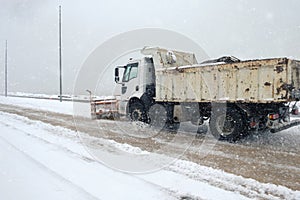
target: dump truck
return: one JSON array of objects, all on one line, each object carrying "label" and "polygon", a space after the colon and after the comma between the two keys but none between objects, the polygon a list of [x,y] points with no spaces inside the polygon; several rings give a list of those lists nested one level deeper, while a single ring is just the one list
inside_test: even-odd
[{"label": "dump truck", "polygon": [[[172,50],[156,47],[146,47],[141,50],[143,57],[139,59],[130,59],[126,65],[115,67],[115,83],[119,84],[120,92],[110,106],[110,110],[117,112],[118,116],[126,116],[133,121],[139,121],[155,126],[176,130],[182,122],[189,122],[198,126],[203,125],[205,121],[209,122],[210,131],[217,139],[235,141],[250,133],[257,132],[270,131],[274,133],[300,124],[299,120],[290,121],[290,113],[297,114],[298,110],[296,104],[300,97],[300,61],[286,58],[280,58],[249,60],[242,61],[232,56],[227,56],[198,63],[194,53]],[[108,105],[100,102],[92,102],[94,113],[99,109],[96,105]]]}]

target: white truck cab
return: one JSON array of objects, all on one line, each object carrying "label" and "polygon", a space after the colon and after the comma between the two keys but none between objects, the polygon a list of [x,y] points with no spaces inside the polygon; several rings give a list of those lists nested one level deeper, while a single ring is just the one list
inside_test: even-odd
[{"label": "white truck cab", "polygon": [[[153,97],[154,93],[155,77],[155,72],[153,63],[153,59],[150,57],[146,57],[136,60],[130,59],[127,65],[123,66],[119,66],[115,68],[115,82],[121,85],[121,94],[119,94],[120,98],[119,105],[119,114],[125,115],[129,113],[130,106],[129,105],[134,102],[138,104],[138,101],[142,100],[144,94],[147,93]],[[119,75],[119,69],[123,69],[123,74],[121,78]]]}]

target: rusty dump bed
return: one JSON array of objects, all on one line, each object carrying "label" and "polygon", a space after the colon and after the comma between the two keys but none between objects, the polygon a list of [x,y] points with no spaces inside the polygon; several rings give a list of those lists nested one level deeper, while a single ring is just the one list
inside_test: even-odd
[{"label": "rusty dump bed", "polygon": [[[194,64],[183,66],[177,66],[173,64],[171,66],[163,65],[160,60],[160,65],[155,65],[156,69],[156,101],[191,102],[238,102],[260,103],[279,102],[287,102],[299,98],[300,80],[300,62],[295,60],[284,58],[275,58],[273,59],[268,59],[244,61],[229,63]],[[159,58],[154,58],[154,62],[159,60]]]}]

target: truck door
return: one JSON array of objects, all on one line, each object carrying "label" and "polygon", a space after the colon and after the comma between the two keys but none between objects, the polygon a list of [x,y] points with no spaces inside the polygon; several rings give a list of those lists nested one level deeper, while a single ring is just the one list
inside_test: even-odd
[{"label": "truck door", "polygon": [[139,92],[140,89],[139,82],[140,77],[138,76],[139,68],[139,62],[133,62],[135,63],[130,63],[125,66],[125,68],[122,80],[121,91],[121,101],[120,103],[124,105],[120,105],[121,107],[120,111],[123,113],[126,109],[126,105],[129,100],[130,97],[135,93]]}]

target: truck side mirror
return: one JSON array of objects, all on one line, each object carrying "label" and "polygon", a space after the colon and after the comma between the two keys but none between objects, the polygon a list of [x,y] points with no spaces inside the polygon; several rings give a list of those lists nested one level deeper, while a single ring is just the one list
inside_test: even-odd
[{"label": "truck side mirror", "polygon": [[115,82],[118,83],[119,81],[119,68],[115,68]]}]

